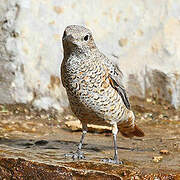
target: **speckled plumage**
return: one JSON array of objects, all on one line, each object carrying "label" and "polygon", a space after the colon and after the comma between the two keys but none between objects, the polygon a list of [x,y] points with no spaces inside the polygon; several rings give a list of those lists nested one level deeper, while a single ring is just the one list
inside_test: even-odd
[{"label": "speckled plumage", "polygon": [[75,25],[71,25],[66,28],[64,32],[63,38],[64,58],[61,67],[61,77],[63,85],[66,89],[71,108],[73,112],[82,123],[85,130],[87,124],[108,125],[113,126],[114,132],[118,131],[117,127],[123,135],[127,137],[138,136],[143,136],[143,132],[134,124],[134,114],[130,109],[130,105],[127,97],[125,89],[122,83],[122,74],[117,65],[113,64],[108,58],[99,51],[94,42],[91,32],[87,28],[80,26]]}]

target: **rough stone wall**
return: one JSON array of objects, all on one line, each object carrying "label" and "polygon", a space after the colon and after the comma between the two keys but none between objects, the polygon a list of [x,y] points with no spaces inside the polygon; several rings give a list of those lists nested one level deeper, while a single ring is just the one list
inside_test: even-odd
[{"label": "rough stone wall", "polygon": [[[10,65],[13,60],[13,54],[8,50],[6,45],[9,38],[10,40],[12,36],[12,31],[11,29],[13,25],[13,19],[11,22],[7,22],[7,20],[5,17],[6,12],[8,7],[7,8],[7,4],[5,0],[2,0],[0,4],[0,102],[3,103],[12,103],[14,102],[10,92],[11,87],[11,83],[14,79],[14,74],[11,72],[13,72],[10,67],[12,65]],[[8,14],[7,15],[8,17]]]},{"label": "rough stone wall", "polygon": [[66,94],[59,77],[62,58],[62,47],[61,40],[64,29],[67,25],[74,24],[84,25],[90,28],[93,32],[96,43],[101,51],[114,61],[117,62],[123,71],[125,77],[124,79],[130,96],[133,95],[143,98],[150,94],[169,101],[176,107],[180,106],[180,5],[180,1],[174,0],[150,0],[138,0],[134,1],[128,0],[113,0],[109,1],[105,0],[90,0],[92,1],[84,0],[60,0],[0,0],[0,103],[13,103],[17,102],[26,103],[30,103],[37,107],[46,109],[53,107],[59,110],[68,105]]}]

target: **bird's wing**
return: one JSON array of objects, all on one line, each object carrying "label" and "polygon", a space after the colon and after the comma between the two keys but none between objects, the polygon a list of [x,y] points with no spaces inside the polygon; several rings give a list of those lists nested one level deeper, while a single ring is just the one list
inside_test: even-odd
[{"label": "bird's wing", "polygon": [[109,81],[111,85],[118,93],[121,97],[127,109],[130,109],[130,105],[127,95],[125,88],[123,85],[122,79],[123,81],[123,75],[121,71],[116,64],[113,63],[108,60],[107,59],[107,63],[106,65],[109,70],[109,74],[108,75]]}]

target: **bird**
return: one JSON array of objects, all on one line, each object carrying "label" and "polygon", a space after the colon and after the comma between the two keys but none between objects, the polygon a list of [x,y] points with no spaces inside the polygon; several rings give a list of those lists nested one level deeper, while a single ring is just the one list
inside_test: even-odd
[{"label": "bird", "polygon": [[93,38],[92,32],[86,27],[79,25],[70,25],[65,28],[62,39],[63,49],[63,59],[61,65],[61,81],[66,90],[71,110],[77,118],[81,121],[82,127],[82,135],[76,153],[65,154],[70,156],[74,159],[84,159],[85,157],[82,148],[83,142],[88,129],[86,124],[103,125],[112,127],[113,140],[114,144],[114,158],[105,159],[102,161],[109,163],[121,164],[118,158],[117,143],[117,133],[120,131],[123,136],[130,138],[134,136],[143,137],[144,133],[135,123],[135,116],[131,108],[131,107],[123,81],[123,74],[118,65],[109,59],[102,53],[98,49]]}]

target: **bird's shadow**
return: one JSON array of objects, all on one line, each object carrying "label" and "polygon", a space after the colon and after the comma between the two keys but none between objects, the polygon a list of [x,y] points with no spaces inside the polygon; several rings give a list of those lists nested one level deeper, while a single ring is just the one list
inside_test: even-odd
[{"label": "bird's shadow", "polygon": [[[50,140],[52,141],[45,140],[41,140],[23,139],[16,139],[0,138],[0,145],[5,145],[9,147],[21,149],[35,148],[42,149],[48,149],[50,150],[57,149],[66,151],[67,149],[67,152],[71,150],[75,150],[75,147],[78,146],[79,142],[70,141],[58,140]],[[89,151],[102,152],[100,151],[107,150],[112,150],[114,146],[110,145],[99,145],[90,143],[86,144],[87,143],[83,144],[83,149]],[[154,150],[150,148],[146,149],[138,148],[120,147],[118,145],[118,149],[129,151],[137,151],[142,152],[146,151],[151,152]]]}]

